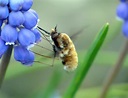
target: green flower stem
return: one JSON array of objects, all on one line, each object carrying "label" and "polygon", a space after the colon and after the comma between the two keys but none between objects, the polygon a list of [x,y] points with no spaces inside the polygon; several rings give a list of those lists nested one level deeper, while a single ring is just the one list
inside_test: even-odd
[{"label": "green flower stem", "polygon": [[13,46],[9,46],[7,50],[3,56],[0,64],[0,88],[1,88],[3,80],[4,80],[4,78],[7,68],[9,64],[12,52],[12,50]]},{"label": "green flower stem", "polygon": [[122,66],[126,56],[127,56],[128,48],[128,39],[125,44],[124,48],[121,53],[116,63],[110,71],[107,77],[104,82],[103,87],[100,94],[99,98],[105,98],[110,87],[113,81],[117,75],[121,68],[121,66]]}]

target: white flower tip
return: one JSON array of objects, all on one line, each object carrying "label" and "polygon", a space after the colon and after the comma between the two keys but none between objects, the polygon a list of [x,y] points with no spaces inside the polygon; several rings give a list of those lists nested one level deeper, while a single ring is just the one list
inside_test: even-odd
[{"label": "white flower tip", "polygon": [[124,20],[121,18],[117,16],[116,15],[116,19],[123,22]]},{"label": "white flower tip", "polygon": [[37,21],[37,24],[40,20],[39,18]]},{"label": "white flower tip", "polygon": [[33,30],[37,28],[38,24],[37,24],[31,29]]},{"label": "white flower tip", "polygon": [[6,42],[5,45],[14,45],[16,43],[12,42]]},{"label": "white flower tip", "polygon": [[27,46],[27,50],[30,50],[30,48],[34,47],[35,43],[33,44],[29,44],[31,45]]}]

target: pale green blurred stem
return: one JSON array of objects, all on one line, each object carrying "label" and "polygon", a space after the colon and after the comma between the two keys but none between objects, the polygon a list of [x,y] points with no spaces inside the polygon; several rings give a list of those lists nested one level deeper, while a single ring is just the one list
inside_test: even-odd
[{"label": "pale green blurred stem", "polygon": [[9,64],[12,52],[12,50],[13,46],[9,46],[6,52],[3,56],[0,63],[0,88],[1,88],[3,80],[4,80],[4,78],[7,68]]},{"label": "pale green blurred stem", "polygon": [[103,87],[101,91],[100,96],[99,98],[106,98],[107,93],[113,81],[117,75],[121,68],[121,66],[122,66],[126,56],[127,56],[128,48],[128,40],[127,40],[121,53],[120,54],[118,59],[116,63],[110,71],[107,77],[104,82]]}]

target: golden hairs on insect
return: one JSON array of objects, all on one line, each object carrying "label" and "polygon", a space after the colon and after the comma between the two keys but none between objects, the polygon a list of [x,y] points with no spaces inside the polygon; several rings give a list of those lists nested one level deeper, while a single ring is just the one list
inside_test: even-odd
[{"label": "golden hairs on insect", "polygon": [[54,30],[53,28],[51,32],[51,37],[53,41],[55,46],[55,50],[58,54],[61,60],[62,60],[62,64],[64,65],[64,69],[67,71],[72,71],[77,68],[78,62],[78,58],[76,50],[74,45],[72,41],[69,36],[65,33],[58,33],[56,29],[56,26]]}]

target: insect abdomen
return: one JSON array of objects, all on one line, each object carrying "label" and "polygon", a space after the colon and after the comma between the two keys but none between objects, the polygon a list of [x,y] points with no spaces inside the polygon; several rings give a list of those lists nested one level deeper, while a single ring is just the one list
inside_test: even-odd
[{"label": "insect abdomen", "polygon": [[68,35],[63,33],[60,34],[62,34],[61,37],[61,43],[63,47],[63,48],[59,53],[60,57],[62,60],[63,66],[64,64],[64,69],[67,71],[72,71],[77,68],[78,62],[78,58],[76,50],[74,45],[72,41]]},{"label": "insect abdomen", "polygon": [[64,69],[67,71],[72,71],[76,69],[78,65],[78,59],[77,54],[75,55],[76,54],[69,56],[64,56],[66,57],[62,58],[62,61],[64,65]]}]

